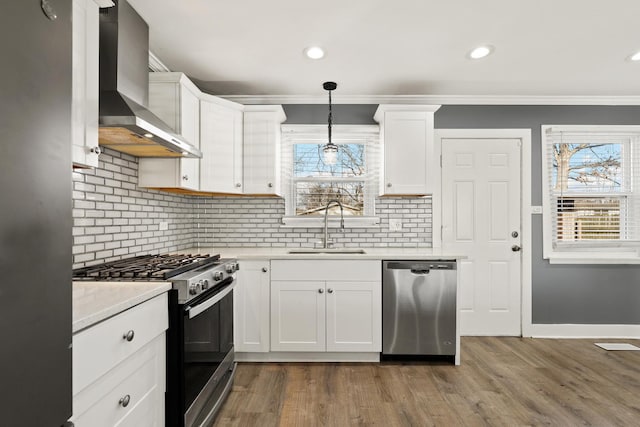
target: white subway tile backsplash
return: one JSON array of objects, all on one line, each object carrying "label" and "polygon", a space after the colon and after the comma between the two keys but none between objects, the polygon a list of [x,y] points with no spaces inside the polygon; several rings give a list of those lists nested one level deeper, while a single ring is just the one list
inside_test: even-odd
[{"label": "white subway tile backsplash", "polygon": [[[165,253],[199,246],[206,247],[311,247],[322,238],[322,228],[285,228],[280,225],[285,209],[281,198],[227,197],[203,197],[176,195],[137,187],[138,162],[134,157],[106,149],[100,157],[99,169],[73,172],[74,268],[150,253]],[[377,247],[432,247],[432,204],[430,198],[398,198],[386,197],[376,199],[376,214],[381,222],[378,227],[345,229],[343,233],[331,229],[330,236],[338,245]],[[402,221],[402,231],[389,232],[389,217]],[[159,221],[168,222],[168,230],[159,231]]]}]

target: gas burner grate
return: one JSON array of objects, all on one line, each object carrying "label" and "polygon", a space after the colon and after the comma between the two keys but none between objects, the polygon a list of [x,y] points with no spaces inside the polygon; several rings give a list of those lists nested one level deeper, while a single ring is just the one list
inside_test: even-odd
[{"label": "gas burner grate", "polygon": [[73,278],[82,280],[165,280],[178,275],[204,266],[216,264],[221,255],[163,254],[165,255],[144,255],[77,269],[73,270]]}]

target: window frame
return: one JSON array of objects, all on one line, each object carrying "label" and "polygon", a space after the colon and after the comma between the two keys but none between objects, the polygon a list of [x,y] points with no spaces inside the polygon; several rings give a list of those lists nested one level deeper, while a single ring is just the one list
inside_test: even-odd
[{"label": "window frame", "polygon": [[[362,139],[365,146],[365,179],[355,179],[347,177],[337,177],[333,179],[322,177],[317,179],[309,178],[295,179],[293,171],[293,147],[297,138],[325,140],[327,135],[327,125],[281,125],[282,137],[282,185],[285,202],[285,214],[282,220],[282,227],[288,227],[309,228],[322,227],[324,223],[324,215],[304,217],[295,214],[296,196],[296,182],[303,181],[310,182],[317,181],[354,182],[365,181],[363,216],[344,216],[345,228],[365,228],[379,226],[380,220],[375,214],[375,199],[377,194],[380,166],[380,142],[378,125],[332,125],[332,141],[340,145],[342,139]],[[332,229],[340,225],[340,215],[329,215],[329,224]],[[315,142],[307,142],[311,145]]]},{"label": "window frame", "polygon": [[[638,160],[632,161],[631,157],[639,155],[630,150],[640,150],[640,126],[626,125],[541,125],[542,199],[543,229],[543,258],[554,264],[635,264],[640,263],[640,243],[636,240],[607,240],[603,241],[589,240],[564,244],[559,247],[555,243],[553,222],[555,219],[551,204],[552,166],[549,161],[551,142],[549,132],[587,133],[593,135],[595,140],[598,135],[618,138],[623,145],[622,172],[628,182],[629,187],[620,192],[608,191],[603,191],[599,193],[583,192],[568,193],[577,197],[591,197],[595,199],[609,196],[623,200],[632,196],[640,197],[640,170],[633,170],[638,168]],[[623,214],[621,208],[621,228]],[[640,223],[640,217],[634,220]]]}]

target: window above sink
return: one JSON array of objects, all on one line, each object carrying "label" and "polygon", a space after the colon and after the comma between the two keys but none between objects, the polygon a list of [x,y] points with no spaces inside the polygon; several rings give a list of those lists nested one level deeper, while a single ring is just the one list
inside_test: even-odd
[{"label": "window above sink", "polygon": [[[379,224],[379,220],[375,216],[375,197],[378,186],[379,128],[375,125],[345,125],[333,126],[333,142],[340,146],[336,164],[326,164],[321,153],[327,138],[327,127],[323,125],[284,125],[282,129],[283,141],[282,156],[283,186],[285,194],[285,216],[282,223],[288,227],[322,227],[327,202],[333,199],[338,200],[344,205],[345,227],[365,227]],[[340,210],[336,208],[331,207],[328,213],[331,227],[339,221]]]}]

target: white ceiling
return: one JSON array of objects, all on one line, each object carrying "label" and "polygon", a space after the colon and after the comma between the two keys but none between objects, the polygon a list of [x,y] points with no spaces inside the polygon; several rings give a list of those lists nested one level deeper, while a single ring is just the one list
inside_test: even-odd
[{"label": "white ceiling", "polygon": [[[322,2],[298,0],[129,0],[150,26],[150,50],[173,71],[181,71],[200,82],[209,92],[221,95],[286,95],[327,97],[321,83],[331,79],[339,84],[334,96],[439,95],[548,96],[640,96],[640,63],[626,60],[631,54],[640,50],[640,0],[326,0]],[[492,44],[496,50],[489,57],[474,61],[466,58],[471,48],[484,43]],[[327,51],[325,58],[313,61],[303,56],[303,50],[310,45],[320,45]]]}]

